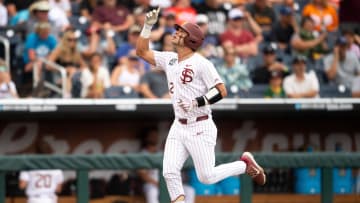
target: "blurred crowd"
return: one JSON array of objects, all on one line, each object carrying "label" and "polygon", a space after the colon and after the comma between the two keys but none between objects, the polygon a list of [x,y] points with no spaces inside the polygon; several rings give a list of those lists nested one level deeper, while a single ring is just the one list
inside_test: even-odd
[{"label": "blurred crowd", "polygon": [[[53,98],[59,97],[68,98],[169,98],[168,89],[165,72],[154,68],[135,55],[134,48],[142,28],[146,12],[161,6],[161,15],[151,34],[151,47],[156,50],[173,51],[171,39],[175,23],[181,24],[186,21],[197,23],[206,35],[204,42],[198,52],[212,61],[226,84],[230,97],[251,98],[306,98],[329,97],[360,97],[360,19],[356,12],[360,9],[360,1],[356,0],[133,0],[42,0],[38,1],[26,0],[0,0],[0,35],[10,41],[10,62],[0,61],[0,98],[36,97]],[[50,91],[48,83],[65,91]],[[61,78],[59,67],[67,72]],[[5,56],[5,51],[1,48],[0,56]]]}]

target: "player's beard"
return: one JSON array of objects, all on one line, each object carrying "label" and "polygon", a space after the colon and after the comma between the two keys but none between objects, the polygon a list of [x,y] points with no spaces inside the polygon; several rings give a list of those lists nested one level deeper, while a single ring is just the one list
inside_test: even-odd
[{"label": "player's beard", "polygon": [[176,37],[176,39],[172,41],[172,43],[174,47],[175,51],[177,51],[179,47],[184,47],[185,45],[184,41],[185,37]]}]

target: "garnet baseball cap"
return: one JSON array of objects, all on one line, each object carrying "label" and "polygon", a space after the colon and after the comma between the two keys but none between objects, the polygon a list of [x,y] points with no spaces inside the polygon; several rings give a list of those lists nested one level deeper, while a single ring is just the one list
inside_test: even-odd
[{"label": "garnet baseball cap", "polygon": [[234,8],[230,10],[228,14],[228,18],[232,20],[235,19],[242,19],[244,16],[244,14],[240,9]]}]

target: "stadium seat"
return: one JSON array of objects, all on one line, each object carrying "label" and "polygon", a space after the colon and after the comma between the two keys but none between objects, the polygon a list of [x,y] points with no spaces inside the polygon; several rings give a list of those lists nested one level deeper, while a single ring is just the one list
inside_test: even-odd
[{"label": "stadium seat", "polygon": [[321,190],[321,172],[320,168],[297,168],[299,169],[295,169],[295,192],[299,194],[320,194]]},{"label": "stadium seat", "polygon": [[244,95],[240,95],[240,97],[253,98],[264,98],[264,94],[268,86],[269,85],[256,84],[258,85],[255,85],[251,88],[250,88],[248,92],[243,94]]},{"label": "stadium seat", "polygon": [[352,175],[352,171],[350,168],[342,169],[338,168],[334,168],[333,171],[333,189],[334,193],[339,194],[350,194],[352,193],[353,179]]},{"label": "stadium seat", "polygon": [[106,89],[104,95],[105,98],[137,98],[139,97],[137,92],[136,92],[132,89],[129,87],[117,86],[113,86],[111,87]]},{"label": "stadium seat", "polygon": [[350,89],[345,87],[346,86],[340,86],[333,84],[327,84],[329,85],[324,84],[322,85],[320,85],[320,97],[325,98],[334,98],[332,97],[341,98],[347,98],[351,97],[351,93]]},{"label": "stadium seat", "polygon": [[254,71],[258,65],[259,66],[262,65],[263,61],[263,54],[261,53],[257,54],[256,56],[250,57],[246,60],[246,64],[247,68],[250,73]]},{"label": "stadium seat", "polygon": [[216,195],[220,193],[221,191],[221,189],[215,184],[205,184],[201,183],[197,177],[195,169],[191,169],[188,173],[189,180],[189,184],[195,189],[196,195]]},{"label": "stadium seat", "polygon": [[240,178],[237,176],[234,176],[227,178],[223,180],[216,184],[218,185],[222,195],[238,195],[240,192]]}]

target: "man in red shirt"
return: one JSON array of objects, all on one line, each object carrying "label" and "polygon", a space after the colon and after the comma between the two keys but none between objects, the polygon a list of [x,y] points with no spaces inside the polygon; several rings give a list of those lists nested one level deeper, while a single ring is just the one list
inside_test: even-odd
[{"label": "man in red shirt", "polygon": [[129,29],[130,25],[132,25],[134,21],[133,17],[127,8],[123,6],[119,6],[116,4],[116,0],[103,0],[104,5],[96,7],[93,13],[92,19],[93,23],[91,27],[91,30],[96,30],[101,29],[108,30],[112,30],[116,32],[121,32],[125,31]]},{"label": "man in red shirt", "polygon": [[191,8],[191,0],[175,0],[174,6],[170,7],[165,10],[166,13],[174,13],[176,17],[176,23],[180,25],[184,23],[184,22],[188,22],[195,23],[196,19],[197,12],[196,11],[192,6]]},{"label": "man in red shirt", "polygon": [[234,46],[237,54],[242,58],[246,58],[251,56],[255,56],[258,52],[258,45],[256,40],[252,33],[244,27],[244,22],[245,18],[244,14],[240,9],[234,8],[228,14],[228,27],[225,32],[220,35],[220,40],[223,47]]}]

